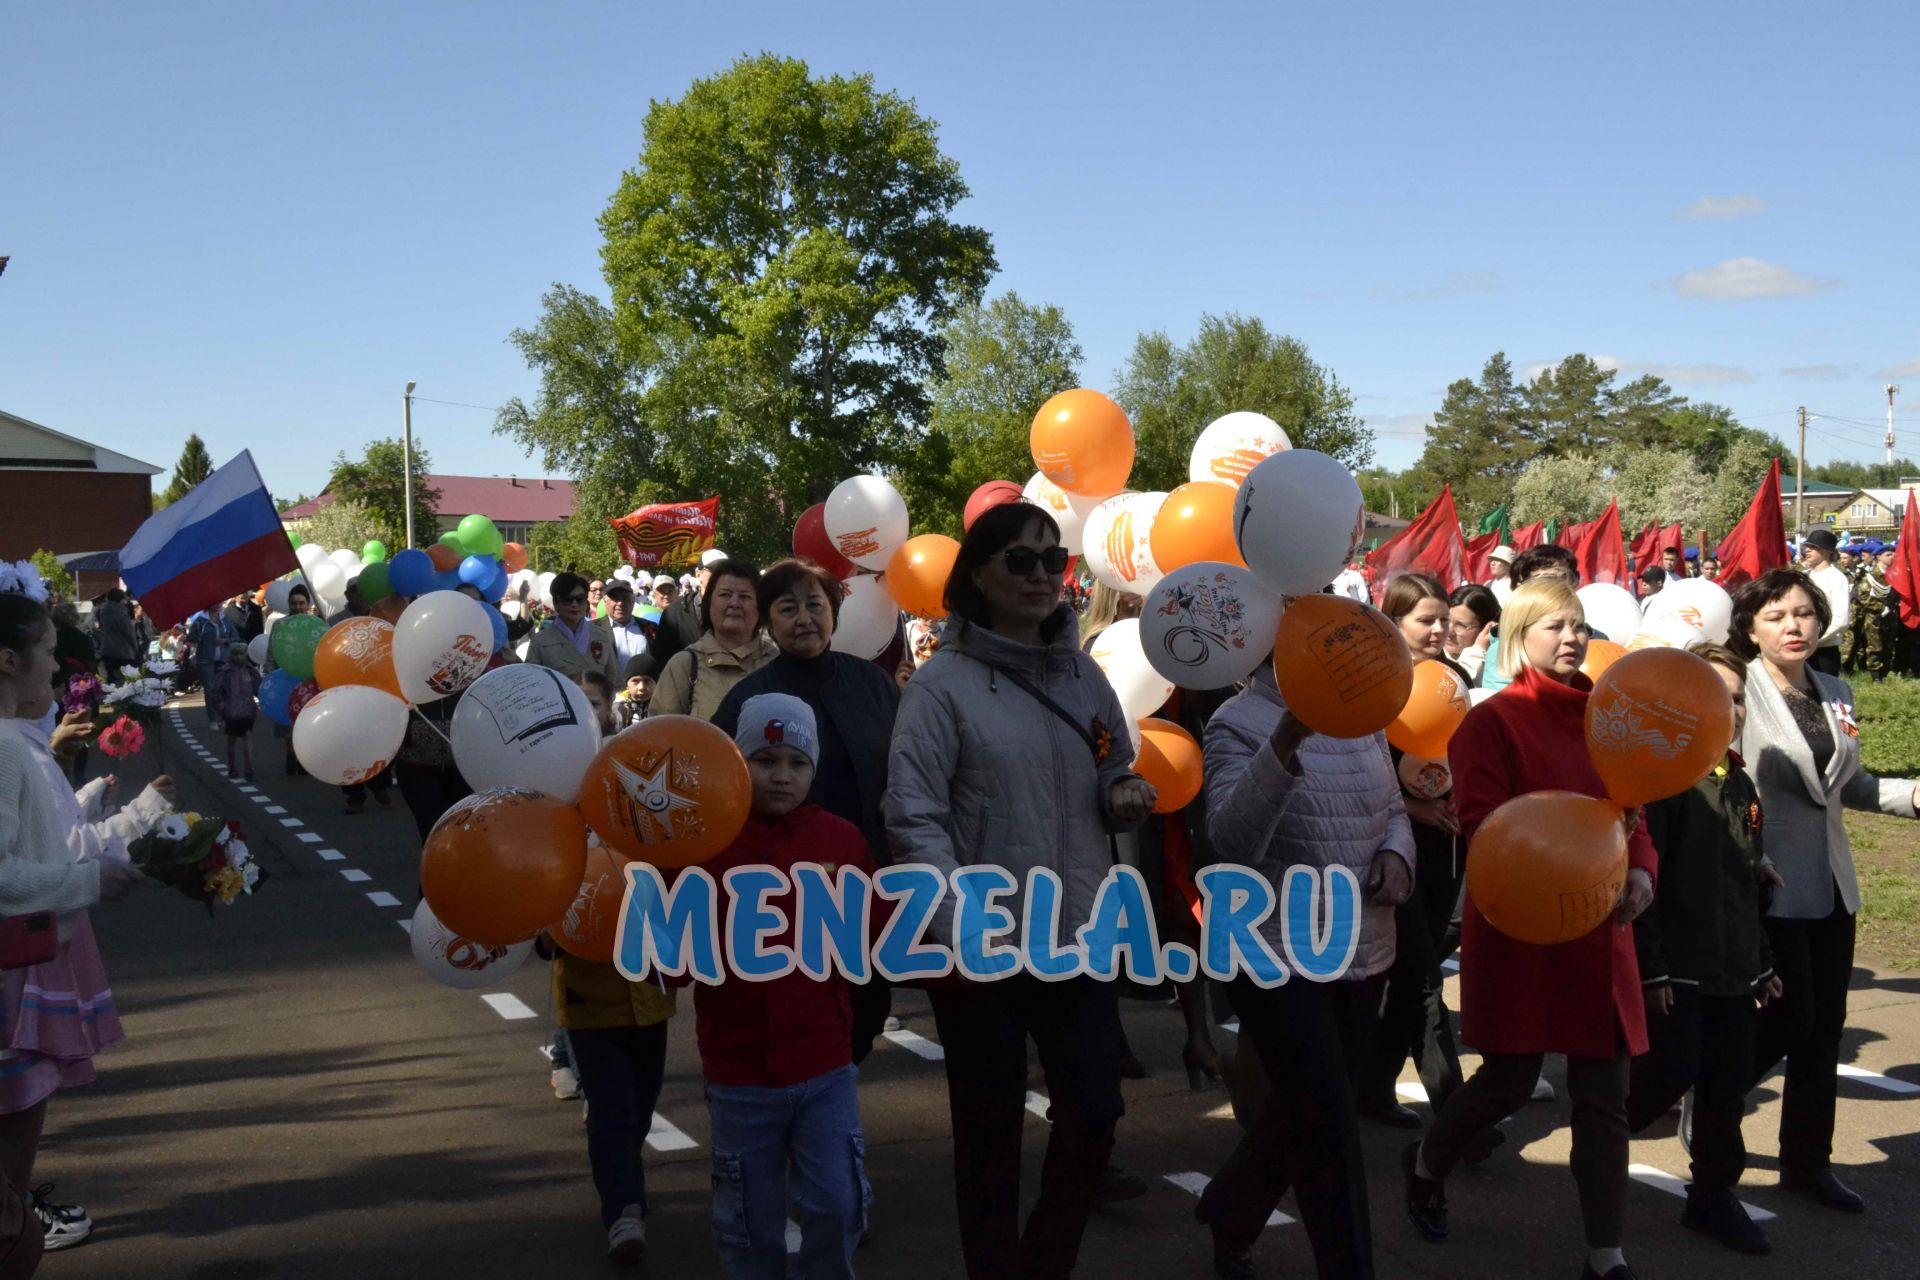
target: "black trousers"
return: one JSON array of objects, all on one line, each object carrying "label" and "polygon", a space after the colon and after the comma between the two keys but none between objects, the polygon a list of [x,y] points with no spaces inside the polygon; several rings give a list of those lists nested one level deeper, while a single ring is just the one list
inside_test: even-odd
[{"label": "black trousers", "polygon": [[1263,1109],[1203,1196],[1201,1214],[1214,1228],[1217,1249],[1235,1250],[1250,1247],[1289,1187],[1294,1188],[1320,1276],[1367,1280],[1374,1275],[1369,1206],[1352,1083],[1353,1065],[1365,1051],[1375,1024],[1383,978],[1317,984],[1295,975],[1282,986],[1263,989],[1243,977],[1228,985],[1229,998],[1241,1021],[1240,1044],[1256,1050],[1272,1086]]},{"label": "black trousers", "polygon": [[1807,665],[1810,669],[1838,677],[1841,673],[1840,648],[1836,646],[1818,647],[1814,654],[1807,660]]},{"label": "black trousers", "polygon": [[[1119,1072],[1122,1038],[1115,986],[1084,977],[1051,984],[1024,975],[1000,981],[934,989],[929,992],[945,1057],[953,1135],[956,1203],[966,1271],[971,1280],[1069,1277],[1113,1146],[1116,1123],[1124,1111]],[[1036,1044],[1046,1077],[1052,1124],[1042,1170],[1039,1197],[1022,1232],[1018,1222],[1021,1144],[1025,1113],[1028,1038]]]},{"label": "black trousers", "polygon": [[1746,1167],[1746,1151],[1740,1126],[1751,1081],[1758,1011],[1752,996],[1703,996],[1689,986],[1674,986],[1670,1013],[1648,1015],[1650,1051],[1632,1061],[1628,1110],[1629,1128],[1637,1134],[1665,1113],[1689,1088],[1694,1090],[1691,1150],[1693,1184],[1705,1192],[1728,1190],[1738,1183]]},{"label": "black trousers", "polygon": [[1788,1174],[1814,1174],[1830,1166],[1836,1106],[1836,1075],[1855,946],[1855,917],[1846,911],[1836,888],[1833,912],[1821,919],[1767,919],[1765,923],[1784,995],[1759,1012],[1751,1086],[1765,1077],[1784,1058],[1787,1063],[1779,1135],[1781,1169]]},{"label": "black trousers", "polygon": [[1396,911],[1396,959],[1387,976],[1386,992],[1376,1027],[1358,1067],[1356,1081],[1360,1102],[1381,1109],[1396,1101],[1395,1085],[1409,1055],[1436,1112],[1464,1081],[1450,1013],[1444,1006],[1444,975],[1439,966],[1450,950],[1447,937],[1464,873],[1464,845],[1458,869],[1448,840],[1421,840],[1413,893]]},{"label": "black trousers", "polygon": [[423,843],[444,812],[473,792],[453,765],[438,769],[424,768],[397,762],[391,769],[403,799],[415,820]]},{"label": "black trousers", "polygon": [[[1613,1058],[1568,1057],[1568,1090],[1572,1107],[1571,1168],[1578,1190],[1587,1245],[1592,1249],[1617,1248],[1621,1243],[1629,1158],[1628,1113],[1629,1059],[1624,1052]],[[1539,1076],[1544,1054],[1485,1055],[1478,1070],[1441,1110],[1422,1146],[1428,1170],[1437,1178],[1446,1178],[1473,1137],[1525,1105]]]}]

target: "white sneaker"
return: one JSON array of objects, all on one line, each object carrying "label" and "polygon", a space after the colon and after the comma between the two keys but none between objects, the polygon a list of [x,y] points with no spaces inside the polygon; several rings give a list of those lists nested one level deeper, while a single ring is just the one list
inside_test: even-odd
[{"label": "white sneaker", "polygon": [[576,1072],[572,1068],[562,1067],[552,1070],[550,1077],[550,1082],[557,1098],[563,1100],[572,1100],[582,1096]]},{"label": "white sneaker", "polygon": [[890,1015],[886,1017],[883,1026],[883,1031],[888,1032],[897,1031],[901,1029],[901,1023],[898,1017]]},{"label": "white sneaker", "polygon": [[51,1252],[76,1246],[89,1239],[93,1224],[82,1206],[52,1203],[48,1198],[53,1188],[53,1183],[46,1183],[32,1190],[32,1208],[45,1233],[44,1251]]},{"label": "white sneaker", "polygon": [[629,1205],[608,1229],[608,1257],[611,1262],[621,1265],[634,1265],[642,1259],[646,1250],[646,1237],[643,1212],[639,1205]]},{"label": "white sneaker", "polygon": [[1531,1094],[1531,1101],[1553,1101],[1556,1096],[1555,1089],[1549,1080],[1542,1074],[1537,1078]]}]

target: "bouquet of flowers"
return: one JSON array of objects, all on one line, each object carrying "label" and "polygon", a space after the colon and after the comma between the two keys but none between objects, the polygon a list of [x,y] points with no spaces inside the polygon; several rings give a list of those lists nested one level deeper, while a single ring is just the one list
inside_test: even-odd
[{"label": "bouquet of flowers", "polygon": [[103,688],[99,698],[101,705],[143,723],[154,723],[172,694],[171,677],[177,669],[177,664],[155,660],[143,666],[127,665],[119,669],[120,682]]},{"label": "bouquet of flowers", "polygon": [[149,877],[205,905],[210,915],[215,901],[230,905],[239,895],[249,895],[269,877],[249,852],[239,822],[189,813],[168,815],[154,831],[128,845],[132,862]]}]

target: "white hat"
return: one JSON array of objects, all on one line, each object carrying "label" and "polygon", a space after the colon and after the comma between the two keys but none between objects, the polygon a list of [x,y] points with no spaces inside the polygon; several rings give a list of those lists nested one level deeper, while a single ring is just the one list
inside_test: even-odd
[{"label": "white hat", "polygon": [[671,575],[663,573],[652,579],[651,586],[657,588],[663,585],[668,585],[677,586],[679,581]]},{"label": "white hat", "polygon": [[1515,553],[1511,547],[1504,545],[1499,545],[1489,555],[1489,560],[1499,560],[1511,566],[1515,562]]},{"label": "white hat", "polygon": [[704,568],[726,560],[728,557],[726,553],[717,549],[710,549],[702,554],[699,564]]}]

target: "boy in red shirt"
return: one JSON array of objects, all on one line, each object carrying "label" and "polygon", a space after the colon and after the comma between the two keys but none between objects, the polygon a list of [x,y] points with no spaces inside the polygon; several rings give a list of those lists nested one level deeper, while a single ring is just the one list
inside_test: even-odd
[{"label": "boy in red shirt", "polygon": [[[852,984],[836,974],[818,980],[797,969],[771,980],[750,981],[729,970],[720,984],[695,986],[696,1033],[707,1087],[713,1146],[713,1230],[728,1276],[736,1280],[852,1278],[852,1254],[866,1228],[871,1192],[864,1173],[864,1136],[859,1120],[854,1049],[855,1023]],[[833,881],[840,866],[856,867],[870,876],[877,870],[859,828],[806,801],[820,752],[816,721],[807,703],[789,695],[769,694],[749,698],[742,706],[735,740],[747,762],[753,785],[752,814],[735,843],[704,867],[721,888],[721,937],[734,904],[723,877],[734,867],[773,867],[791,877],[796,864],[819,863]],[[763,946],[794,946],[795,894],[768,892],[763,903],[785,916],[785,927],[764,937]],[[802,1243],[790,1272],[784,1235],[790,1191]],[[878,932],[877,909],[868,936]]]}]

